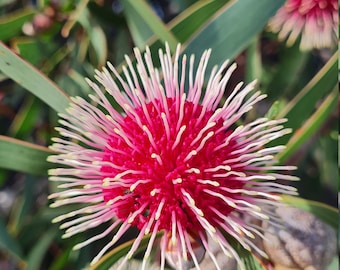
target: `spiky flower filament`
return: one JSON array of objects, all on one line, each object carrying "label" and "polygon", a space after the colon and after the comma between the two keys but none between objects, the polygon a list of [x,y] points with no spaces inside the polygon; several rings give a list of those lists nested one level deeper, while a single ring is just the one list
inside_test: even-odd
[{"label": "spiky flower filament", "polygon": [[[113,219],[113,223],[104,232],[78,244],[75,248],[80,248],[115,231],[112,241],[105,245],[93,261],[94,263],[121,238],[126,231],[134,225],[139,229],[139,234],[121,265],[132,256],[137,249],[144,235],[151,234],[144,258],[143,268],[154,244],[157,232],[164,231],[161,243],[161,266],[163,270],[169,249],[173,250],[178,262],[177,268],[183,268],[183,262],[191,260],[198,270],[200,256],[196,252],[197,244],[210,254],[217,269],[221,269],[208,246],[208,238],[216,241],[227,256],[234,256],[242,268],[242,262],[223,235],[228,234],[235,238],[246,249],[253,249],[265,256],[250,240],[256,235],[262,236],[261,231],[241,218],[246,215],[262,220],[270,218],[268,207],[279,204],[280,194],[295,194],[295,189],[276,182],[276,180],[295,180],[295,177],[269,171],[294,169],[288,166],[276,166],[274,156],[285,148],[281,146],[266,147],[266,144],[290,132],[281,125],[285,120],[272,120],[260,118],[240,126],[235,126],[241,117],[266,96],[254,90],[255,82],[246,85],[238,84],[222,105],[220,103],[227,83],[235,67],[225,62],[219,69],[214,68],[205,88],[204,77],[210,50],[203,54],[195,74],[193,57],[190,57],[188,87],[185,91],[187,57],[183,56],[180,71],[179,64],[180,45],[173,59],[167,46],[165,55],[160,49],[159,55],[163,79],[152,62],[148,48],[143,58],[139,51],[135,50],[137,65],[135,69],[129,58],[125,58],[128,66],[123,68],[124,80],[112,65],[108,64],[109,70],[104,68],[102,72],[96,71],[96,80],[105,87],[106,95],[93,81],[87,81],[97,94],[90,96],[96,107],[79,97],[73,99],[67,114],[60,115],[62,127],[57,128],[63,138],[57,138],[52,148],[61,154],[48,157],[51,162],[69,165],[69,168],[61,168],[50,171],[50,180],[64,182],[60,187],[66,189],[49,197],[58,199],[51,206],[60,206],[72,203],[86,203],[90,205],[58,217],[55,222],[65,221],[61,227],[66,229],[65,238]],[[124,113],[120,113],[111,104],[108,95],[113,97]],[[113,80],[110,70],[118,80]]]}]

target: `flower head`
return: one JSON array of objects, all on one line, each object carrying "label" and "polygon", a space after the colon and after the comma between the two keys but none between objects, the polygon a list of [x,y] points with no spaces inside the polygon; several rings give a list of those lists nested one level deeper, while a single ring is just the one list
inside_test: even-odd
[{"label": "flower head", "polygon": [[337,40],[338,24],[338,0],[287,0],[285,4],[269,22],[269,26],[273,32],[279,32],[279,39],[283,40],[287,39],[287,45],[292,45],[301,33],[301,39],[300,48],[303,50],[308,50],[314,48],[320,49],[321,48],[334,46]]},{"label": "flower head", "polygon": [[[282,150],[283,146],[264,147],[267,143],[290,132],[281,125],[285,120],[271,120],[260,118],[244,125],[236,126],[241,117],[266,96],[254,90],[255,81],[245,86],[240,82],[230,95],[222,102],[224,91],[236,64],[228,66],[228,60],[220,68],[214,67],[206,86],[203,79],[211,50],[205,51],[194,75],[194,55],[190,58],[188,80],[186,75],[187,65],[187,55],[182,56],[180,68],[180,45],[173,60],[168,45],[165,52],[159,51],[161,73],[155,68],[148,47],[143,57],[139,51],[135,49],[136,67],[126,58],[128,67],[124,67],[122,77],[110,63],[103,71],[96,71],[96,79],[105,89],[104,93],[95,82],[87,81],[97,95],[90,95],[91,103],[79,97],[74,98],[66,114],[61,114],[59,132],[62,138],[55,138],[51,148],[60,154],[49,157],[49,161],[69,166],[50,170],[50,180],[63,183],[58,187],[64,190],[49,196],[56,199],[52,206],[60,206],[77,203],[83,204],[78,209],[56,218],[55,222],[64,221],[61,227],[67,229],[64,237],[69,237],[111,220],[112,224],[103,232],[77,245],[76,248],[80,248],[113,232],[113,238],[92,261],[95,262],[122,237],[129,228],[138,227],[139,233],[123,263],[133,255],[145,235],[151,235],[144,257],[144,267],[150,254],[158,232],[163,232],[160,247],[162,270],[166,260],[180,270],[191,262],[197,269],[205,252],[209,254],[219,270],[218,264],[208,245],[208,239],[214,239],[226,255],[235,257],[242,267],[241,261],[224,235],[229,235],[237,240],[245,249],[253,249],[265,256],[250,240],[256,235],[263,235],[260,231],[246,222],[243,216],[249,216],[262,220],[271,217],[267,207],[278,204],[281,194],[295,194],[294,188],[277,183],[276,180],[293,180],[295,177],[273,172],[277,170],[291,170],[290,166],[275,166],[274,155]],[[111,77],[111,71],[117,80]]]}]

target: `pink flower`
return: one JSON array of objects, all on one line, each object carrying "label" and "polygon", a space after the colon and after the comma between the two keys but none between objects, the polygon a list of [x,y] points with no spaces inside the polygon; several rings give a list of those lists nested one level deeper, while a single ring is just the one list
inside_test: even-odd
[{"label": "pink flower", "polygon": [[300,50],[309,50],[315,48],[319,49],[326,47],[331,47],[335,45],[337,40],[338,26],[338,0],[287,0],[285,4],[269,22],[269,26],[273,32],[279,32],[279,39],[283,40],[287,39],[287,45],[291,46],[296,40],[301,33]]},{"label": "pink flower", "polygon": [[[248,216],[261,220],[271,218],[270,207],[280,204],[280,194],[296,194],[294,188],[276,182],[276,180],[295,180],[295,177],[273,172],[277,170],[292,170],[291,166],[276,166],[274,156],[285,147],[281,146],[264,147],[268,143],[290,132],[281,125],[285,120],[269,120],[264,117],[237,127],[237,122],[259,101],[266,97],[259,92],[254,92],[255,81],[244,87],[241,82],[222,103],[224,90],[235,67],[235,63],[228,68],[228,60],[218,69],[214,68],[206,85],[204,78],[210,50],[204,52],[195,74],[193,55],[188,64],[186,55],[182,56],[180,68],[180,45],[177,50],[173,60],[167,45],[165,54],[160,50],[161,73],[155,68],[148,47],[143,58],[139,50],[135,48],[136,68],[127,56],[126,60],[128,67],[123,67],[124,79],[110,63],[102,72],[96,71],[96,79],[105,89],[104,93],[95,82],[87,80],[97,95],[90,95],[91,103],[80,97],[72,98],[72,103],[66,114],[61,114],[59,132],[62,138],[55,138],[51,148],[61,154],[49,156],[49,161],[69,167],[50,170],[50,180],[60,182],[61,191],[49,197],[57,200],[50,206],[58,207],[70,204],[80,204],[79,209],[57,217],[54,222],[64,221],[60,228],[66,229],[64,237],[69,237],[112,220],[111,225],[103,232],[79,244],[74,248],[80,248],[113,232],[113,238],[91,262],[95,263],[108,250],[132,227],[138,227],[139,233],[121,266],[133,255],[145,235],[151,234],[145,253],[143,263],[144,268],[154,244],[157,232],[163,232],[160,245],[161,269],[164,269],[165,260],[180,270],[190,262],[198,269],[205,252],[210,255],[217,269],[221,269],[208,245],[208,240],[214,239],[226,255],[235,257],[242,268],[241,260],[226,238],[226,234],[236,239],[244,248],[254,250],[266,256],[251,240],[255,235],[262,236],[261,231],[242,217]],[[189,76],[185,75],[189,64]],[[111,77],[111,71],[117,80]]]}]

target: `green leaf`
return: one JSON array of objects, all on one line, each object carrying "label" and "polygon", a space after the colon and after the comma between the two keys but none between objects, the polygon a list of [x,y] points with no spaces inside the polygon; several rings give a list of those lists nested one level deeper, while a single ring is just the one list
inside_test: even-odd
[{"label": "green leaf", "polygon": [[[208,48],[212,48],[210,64],[208,64],[208,69],[214,65],[222,63],[226,59],[232,59],[249,45],[250,42],[254,39],[255,35],[263,29],[270,17],[272,17],[285,1],[281,0],[271,1],[273,0],[258,0],[255,5],[253,0],[246,0],[238,1],[232,0],[227,3],[216,15],[213,20],[209,21],[204,28],[187,42],[184,52],[188,54],[195,54],[200,55]],[[251,12],[248,11],[251,6]]]},{"label": "green leaf", "polygon": [[[172,51],[175,51],[178,41],[171,31],[169,29],[161,20],[144,0],[137,1],[133,0],[122,0],[123,5],[127,10],[126,14],[129,25],[133,26],[132,30],[132,34],[136,34],[137,28],[147,25],[154,35],[162,41],[168,43]],[[136,38],[140,46],[144,46],[149,38],[149,31],[143,30],[143,36],[139,34]]]},{"label": "green leaf", "polygon": [[0,135],[0,167],[7,169],[28,173],[36,175],[47,175],[47,171],[53,166],[46,161],[47,157],[53,153],[52,151],[45,147],[39,146],[31,143],[25,142],[12,138]]},{"label": "green leaf", "polygon": [[186,9],[171,21],[168,25],[171,29],[172,33],[175,35],[179,42],[184,43],[203,25],[224,5],[226,4],[226,0],[205,0],[201,1],[198,1]]},{"label": "green leaf", "polygon": [[[102,257],[98,262],[92,265],[89,269],[90,270],[106,270],[113,266],[119,259],[125,256],[131,248],[135,240],[133,238],[133,240],[126,242],[123,244],[115,248]],[[135,253],[136,254],[146,249],[151,236],[150,234],[143,237],[138,248]],[[159,232],[156,236],[156,237],[160,237],[162,234],[162,232]]]},{"label": "green leaf", "polygon": [[[301,76],[306,68],[307,60],[310,58],[311,54],[306,52],[302,52],[299,47],[299,43],[297,42],[291,47],[284,47],[282,51],[279,55],[280,59],[279,61],[279,65],[270,82],[267,88],[267,92],[272,101],[282,97],[282,93],[290,93],[292,89],[301,78]],[[273,63],[271,63],[268,68],[273,70]]]},{"label": "green leaf", "polygon": [[43,101],[47,104],[52,108],[58,112],[64,112],[69,104],[69,100],[66,94],[60,89],[49,79],[30,64],[18,56],[8,48],[0,41],[0,70],[9,77]]},{"label": "green leaf", "polygon": [[285,105],[284,103],[279,101],[275,101],[267,112],[265,116],[267,118],[271,120],[276,119],[278,114],[282,110]]},{"label": "green leaf", "polygon": [[133,6],[127,1],[122,1],[122,3],[124,7],[124,12],[125,16],[131,36],[134,42],[134,45],[141,49],[143,49],[143,48],[149,39],[153,36],[153,32],[148,26],[144,20],[139,14]]},{"label": "green leaf", "polygon": [[14,13],[9,14],[0,18],[0,40],[5,42],[21,33],[22,27],[24,23],[33,18],[35,11],[31,9],[24,9],[18,11]]},{"label": "green leaf", "polygon": [[282,163],[288,159],[294,152],[316,132],[325,121],[332,111],[335,109],[338,102],[337,88],[334,88],[332,93],[328,95],[328,96],[319,107],[317,111],[303,124],[303,126],[296,131],[291,138],[288,143],[286,149],[277,156],[277,159]]},{"label": "green leaf", "polygon": [[25,99],[22,105],[15,116],[9,128],[8,132],[10,136],[15,138],[22,139],[28,134],[30,134],[36,122],[39,118],[40,110],[39,105],[41,105],[41,103],[34,97],[30,95],[30,96]]},{"label": "green leaf", "polygon": [[22,251],[18,243],[12,236],[8,231],[3,219],[0,216],[0,249],[1,249],[8,252],[15,257],[19,259],[22,259]]},{"label": "green leaf", "polygon": [[[42,59],[46,60],[44,53],[42,53],[42,47],[39,41],[32,38],[24,38],[20,37],[22,38],[15,38],[14,43],[13,41],[11,42],[15,45],[13,47],[18,49],[22,58],[23,58],[30,63],[35,66],[39,64],[39,63]],[[48,48],[47,44],[43,44],[46,46],[43,48]]]},{"label": "green leaf", "polygon": [[25,174],[24,183],[23,193],[21,196],[17,196],[16,202],[12,208],[11,214],[9,219],[8,226],[13,234],[18,234],[24,225],[25,223],[25,219],[27,219],[30,213],[33,208],[35,200],[35,189],[36,181],[35,177],[29,174]]},{"label": "green leaf", "polygon": [[[264,270],[264,268],[261,264],[259,260],[253,253],[248,250],[247,250],[233,237],[228,234],[225,234],[225,237],[228,242],[236,252],[240,258],[244,265],[245,269],[258,270]],[[239,269],[241,269],[240,264],[238,268]]]},{"label": "green leaf", "polygon": [[47,250],[53,240],[56,236],[58,232],[58,230],[55,226],[44,233],[39,239],[39,241],[36,241],[33,245],[33,247],[30,252],[27,259],[27,265],[26,270],[32,270],[41,269],[40,265]]},{"label": "green leaf", "polygon": [[[311,114],[315,108],[315,106],[319,100],[327,94],[331,92],[337,84],[337,73],[338,75],[337,67],[337,54],[334,54],[330,60],[327,63],[313,78],[299,93],[298,95],[286,105],[284,110],[278,115],[278,118],[287,118],[288,122],[284,126],[289,127],[295,130],[301,126]],[[288,141],[289,137],[288,135],[276,142],[284,144]]]},{"label": "green leaf", "polygon": [[245,80],[246,82],[250,82],[257,79],[261,78],[262,74],[262,65],[261,58],[260,43],[259,36],[256,36],[250,44],[246,52],[246,63]]},{"label": "green leaf", "polygon": [[261,265],[259,261],[255,256],[255,255],[248,251],[244,250],[241,252],[239,250],[235,250],[239,253],[237,254],[241,253],[241,260],[242,260],[245,266],[245,269],[260,270],[264,270],[265,268]]},{"label": "green leaf", "polygon": [[[167,25],[180,43],[184,43],[203,25],[216,14],[216,12],[227,2],[224,0],[203,0],[195,3],[181,13]],[[162,42],[155,36],[149,40],[148,44],[153,55],[157,55],[159,48],[163,46]],[[122,67],[125,63],[124,61],[116,68],[120,72],[122,71]],[[159,66],[159,62],[157,62],[157,58],[154,58],[154,66]],[[134,59],[133,54],[130,59]]]},{"label": "green leaf", "polygon": [[332,227],[336,230],[338,229],[338,224],[339,218],[337,209],[323,203],[318,202],[305,199],[293,196],[283,195],[282,197],[283,201],[297,208],[299,208],[308,212],[309,212],[314,215],[321,220]]},{"label": "green leaf", "polygon": [[100,66],[104,66],[107,59],[107,42],[105,34],[102,29],[91,17],[89,12],[87,8],[84,8],[80,14],[79,15],[78,20],[79,22],[86,31],[88,35],[97,61],[97,65]]}]

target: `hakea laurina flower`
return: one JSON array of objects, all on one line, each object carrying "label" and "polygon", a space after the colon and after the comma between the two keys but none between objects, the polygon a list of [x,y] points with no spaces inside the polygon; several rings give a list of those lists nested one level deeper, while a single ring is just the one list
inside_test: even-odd
[{"label": "hakea laurina flower", "polygon": [[[294,180],[294,177],[274,172],[293,168],[275,165],[274,155],[283,150],[283,146],[264,147],[268,143],[290,131],[281,125],[285,120],[270,120],[262,118],[237,127],[236,122],[258,102],[266,96],[254,90],[255,81],[242,88],[242,83],[238,84],[231,94],[222,102],[224,91],[236,64],[228,66],[228,60],[218,70],[215,66],[205,87],[204,80],[210,50],[204,52],[194,73],[194,55],[188,63],[185,54],[181,59],[180,68],[179,45],[173,60],[168,45],[165,53],[159,51],[161,73],[155,68],[148,47],[143,57],[137,48],[135,52],[137,67],[126,56],[127,68],[123,67],[124,79],[110,63],[103,71],[96,71],[96,79],[105,89],[104,94],[97,84],[88,80],[96,95],[90,95],[91,103],[80,97],[72,98],[72,103],[66,114],[60,114],[62,127],[57,128],[62,138],[55,138],[51,148],[60,154],[49,157],[49,161],[62,164],[62,168],[50,170],[50,180],[60,182],[61,192],[52,194],[50,198],[56,200],[51,206],[56,207],[71,204],[81,204],[79,209],[57,217],[54,222],[63,222],[61,228],[67,229],[64,236],[69,237],[107,222],[112,221],[105,231],[75,246],[79,248],[113,233],[112,241],[103,247],[92,263],[96,262],[132,227],[139,228],[139,233],[121,265],[133,255],[144,236],[151,234],[144,256],[144,269],[159,231],[163,233],[160,242],[160,263],[163,270],[166,261],[177,269],[187,269],[194,266],[199,270],[199,262],[206,253],[210,255],[217,269],[221,269],[208,244],[208,240],[214,240],[227,256],[235,257],[242,268],[240,258],[227,240],[226,235],[233,237],[246,249],[251,249],[265,256],[251,241],[255,235],[263,235],[260,228],[247,223],[243,217],[250,216],[261,220],[271,218],[267,207],[279,204],[281,194],[295,194],[294,188],[277,183],[276,180]],[[116,80],[112,78],[110,72],[115,76]],[[186,76],[187,65],[189,72]],[[113,98],[117,104],[113,105]]]},{"label": "hakea laurina flower", "polygon": [[269,26],[273,32],[279,32],[279,39],[283,40],[287,39],[287,45],[292,45],[301,33],[301,41],[300,46],[301,50],[307,50],[315,48],[320,49],[320,48],[331,47],[335,45],[337,41],[338,25],[338,0],[287,0],[285,4],[269,22]]}]

